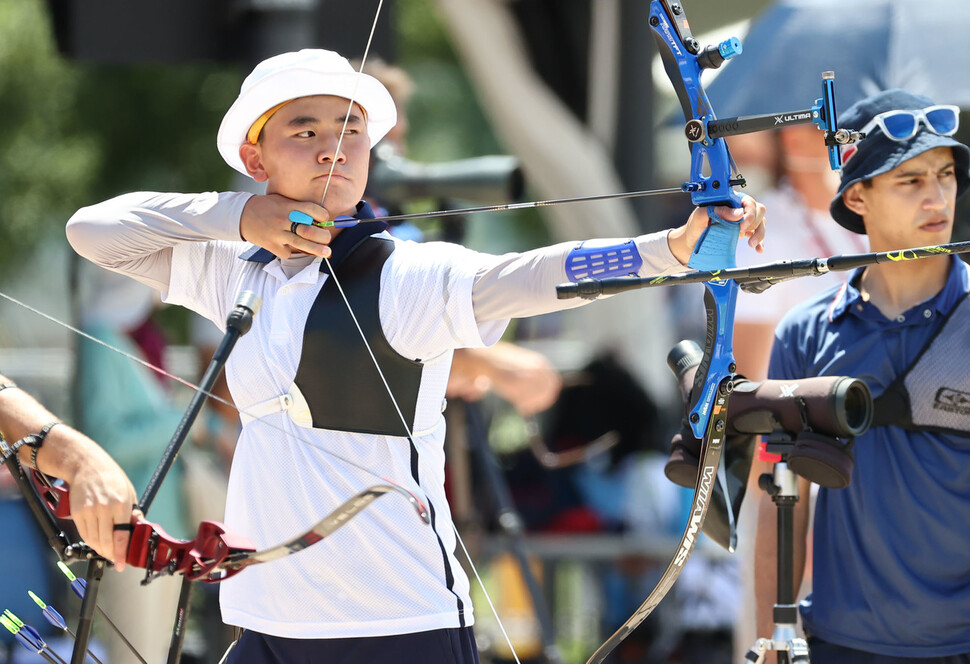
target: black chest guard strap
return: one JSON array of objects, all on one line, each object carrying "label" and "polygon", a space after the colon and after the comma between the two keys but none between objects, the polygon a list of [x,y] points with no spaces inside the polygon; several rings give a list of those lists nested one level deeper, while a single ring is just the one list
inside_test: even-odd
[{"label": "black chest guard strap", "polygon": [[[408,434],[340,293],[334,279],[328,278],[314,302],[305,325],[302,355],[294,382],[307,401],[314,428],[405,437]],[[382,267],[394,250],[394,241],[367,236],[344,259],[333,267],[367,340],[409,427],[413,427],[423,364],[401,357],[390,345],[383,334],[379,313],[379,298]]]},{"label": "black chest guard strap", "polygon": [[966,360],[970,339],[970,296],[966,295],[958,301],[927,345],[922,349],[916,359],[874,402],[874,426],[893,425],[908,429],[934,431],[970,437],[970,368]]}]

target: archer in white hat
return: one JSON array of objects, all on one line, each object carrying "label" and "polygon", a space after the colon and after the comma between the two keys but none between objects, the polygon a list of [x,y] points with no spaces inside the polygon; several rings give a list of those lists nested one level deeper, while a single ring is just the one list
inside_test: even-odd
[{"label": "archer in white hat", "polygon": [[[318,203],[323,207],[303,206],[300,212],[320,224],[340,215],[353,216],[365,189],[369,163],[369,152],[397,123],[397,113],[391,95],[377,79],[354,70],[347,59],[332,51],[317,49],[306,49],[275,56],[261,62],[244,81],[237,99],[225,115],[218,133],[217,143],[221,155],[232,168],[261,182],[267,182],[267,194],[278,193],[298,201]],[[306,235],[310,241],[326,238],[324,234],[291,223],[292,233]],[[288,242],[292,249],[307,249]]]},{"label": "archer in white hat", "polygon": [[[416,243],[393,238],[362,199],[371,149],[395,123],[395,109],[387,90],[371,77],[354,73],[345,59],[329,51],[307,50],[269,58],[255,68],[223,121],[218,138],[219,151],[231,167],[267,184],[266,195],[233,192],[190,194],[135,192],[78,211],[67,224],[68,239],[80,255],[159,289],[165,301],[185,306],[222,326],[240,290],[259,295],[263,307],[227,362],[227,382],[243,423],[231,471],[225,519],[228,528],[251,538],[260,550],[291,539],[358,492],[387,478],[421,498],[434,518],[423,524],[409,503],[396,494],[378,500],[330,536],[287,558],[251,567],[221,584],[222,619],[247,630],[227,660],[230,664],[312,662],[384,664],[477,664],[469,581],[456,556],[456,537],[444,487],[444,396],[454,349],[488,347],[499,340],[511,318],[555,311],[582,302],[557,300],[556,284],[581,278],[597,252],[610,251],[623,258],[598,274],[651,274],[680,271],[708,221],[706,210],[698,210],[678,229],[631,238],[569,243],[496,257],[450,243]],[[752,246],[761,244],[765,208],[746,196],[741,210],[718,208],[720,216],[741,221],[741,233]],[[314,222],[294,221],[294,210]]]},{"label": "archer in white hat", "polygon": [[397,123],[397,114],[392,96],[377,79],[354,70],[347,59],[332,51],[317,49],[305,49],[300,51],[277,55],[261,62],[243,82],[239,96],[227,112],[219,129],[217,141],[220,153],[229,165],[243,174],[251,175],[240,154],[243,145],[257,145],[265,125],[281,108],[299,98],[326,95],[354,101],[358,111],[364,113],[370,148],[374,147]]}]

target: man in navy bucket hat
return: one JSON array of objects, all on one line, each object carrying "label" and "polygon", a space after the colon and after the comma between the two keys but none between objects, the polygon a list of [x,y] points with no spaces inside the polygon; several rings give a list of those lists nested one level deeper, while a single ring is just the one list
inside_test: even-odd
[{"label": "man in navy bucket hat", "polygon": [[[857,233],[865,234],[862,216],[848,208],[843,200],[843,194],[856,183],[863,183],[892,170],[904,162],[934,148],[951,147],[956,164],[957,198],[964,194],[970,181],[967,170],[970,163],[970,148],[952,138],[957,128],[958,109],[953,106],[935,106],[930,98],[895,89],[877,94],[853,105],[840,119],[841,126],[858,130],[870,128],[864,141],[843,148],[843,172],[840,187],[830,206],[831,215],[842,226]],[[909,140],[898,140],[891,137],[875,118],[883,114],[892,114],[888,119],[890,131],[907,132],[916,130]],[[913,116],[904,112],[933,108],[937,114],[930,110],[930,118],[939,123],[943,134],[933,131],[923,118]],[[884,116],[882,122],[888,122]]]},{"label": "man in navy bucket hat", "polygon": [[[813,661],[826,663],[970,662],[970,568],[966,554],[970,540],[964,525],[970,518],[970,384],[965,358],[970,322],[970,270],[954,256],[943,254],[933,258],[875,265],[851,272],[845,282],[794,308],[777,327],[768,377],[785,380],[822,375],[847,375],[865,380],[875,398],[874,425],[851,447],[855,460],[849,487],[842,489],[819,488],[813,528],[812,592],[799,606]],[[944,244],[952,238],[956,201],[970,185],[970,149],[953,138],[959,126],[959,110],[901,90],[888,90],[857,102],[842,115],[839,125],[865,133],[865,139],[843,150],[844,167],[840,188],[829,209],[841,226],[867,236],[873,252]],[[772,634],[772,606],[775,594],[776,514],[767,495],[760,504],[756,556],[759,635]],[[809,481],[800,477],[795,522],[795,588],[800,584],[806,551]]]}]

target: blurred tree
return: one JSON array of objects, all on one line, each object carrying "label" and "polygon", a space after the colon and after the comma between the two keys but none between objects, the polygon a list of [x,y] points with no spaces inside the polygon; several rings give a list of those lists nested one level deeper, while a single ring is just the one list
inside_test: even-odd
[{"label": "blurred tree", "polygon": [[140,64],[136,65],[82,65],[75,68],[79,84],[73,116],[76,131],[95,132],[102,154],[97,182],[92,186],[91,201],[130,190],[201,191],[227,188],[232,175],[217,152],[214,139],[222,116],[237,94],[242,77],[235,67],[194,64],[173,66]]},{"label": "blurred tree", "polygon": [[76,208],[129,189],[196,190],[226,188],[231,175],[221,162],[212,140],[222,114],[235,96],[241,77],[235,68],[224,66],[94,65],[69,62],[57,54],[46,6],[42,0],[0,0],[0,143],[0,270],[13,270],[39,241],[63,241],[63,223]]},{"label": "blurred tree", "polygon": [[[230,187],[232,173],[219,158],[213,140],[224,110],[232,103],[245,72],[231,64],[99,64],[67,60],[58,54],[45,0],[0,0],[0,159],[0,271],[15,269],[39,242],[63,241],[63,223],[78,207],[126,191],[143,189],[185,191],[219,190]],[[410,109],[412,158],[423,161],[441,161],[506,151],[498,144],[429,0],[399,0],[394,14],[381,18],[394,20],[403,65],[416,79],[416,92]],[[526,215],[527,237],[541,242],[541,227],[535,215]]]},{"label": "blurred tree", "polygon": [[71,113],[75,105],[80,82],[71,68],[60,60],[51,40],[43,5],[37,0],[0,0],[0,119],[0,218],[0,270],[10,271],[17,268],[31,247],[57,230],[65,217],[84,198],[82,194],[95,180],[101,159],[99,146],[90,134],[76,131]]},{"label": "blurred tree", "polygon": [[499,153],[501,149],[475,97],[475,92],[460,65],[447,35],[435,14],[432,1],[426,0],[398,0],[396,7],[397,32],[401,66],[407,70],[415,80],[415,89],[408,113],[411,128],[409,134],[410,158],[422,161],[437,161],[457,159],[477,155]]}]

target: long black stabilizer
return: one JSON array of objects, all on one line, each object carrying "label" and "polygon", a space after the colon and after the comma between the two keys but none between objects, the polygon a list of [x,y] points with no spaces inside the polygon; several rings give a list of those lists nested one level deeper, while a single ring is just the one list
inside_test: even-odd
[{"label": "long black stabilizer", "polygon": [[556,286],[559,299],[578,297],[586,299],[642,288],[723,280],[736,280],[743,290],[750,292],[762,292],[772,285],[791,279],[809,276],[817,276],[835,271],[844,271],[875,264],[910,261],[945,255],[970,253],[970,241],[892,251],[837,255],[831,257],[781,261],[753,266],[717,270],[695,271],[649,277],[617,277],[598,280],[590,279]]}]

